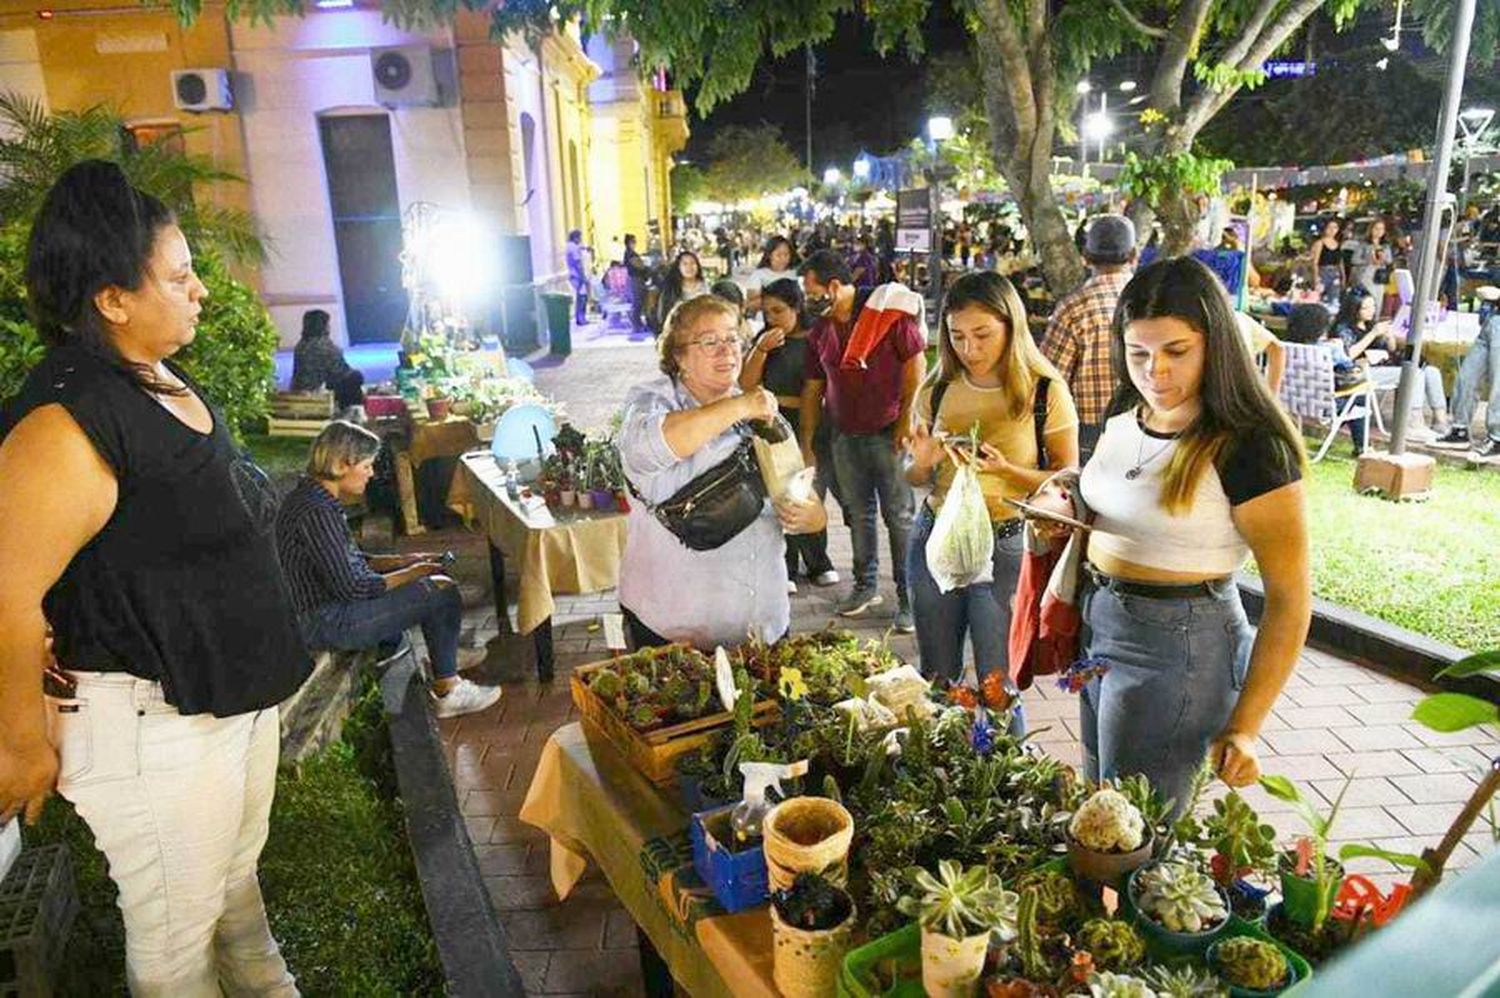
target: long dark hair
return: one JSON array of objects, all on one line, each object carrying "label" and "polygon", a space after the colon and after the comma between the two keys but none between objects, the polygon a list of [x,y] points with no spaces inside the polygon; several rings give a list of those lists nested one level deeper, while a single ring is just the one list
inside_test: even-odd
[{"label": "long dark hair", "polygon": [[697,280],[701,283],[707,283],[700,259],[697,254],[689,250],[682,250],[673,260],[663,282],[665,287],[669,290],[675,300],[680,299],[683,293],[683,277],[681,271],[681,262],[686,258],[691,258],[697,269]]},{"label": "long dark hair", "polygon": [[805,297],[799,282],[790,278],[782,278],[765,285],[761,290],[762,301],[768,297],[776,299],[792,309],[797,317],[797,329],[804,332],[812,325],[804,309]]},{"label": "long dark hair", "polygon": [[778,246],[785,245],[790,255],[787,269],[795,271],[799,263],[798,254],[795,245],[786,236],[777,235],[772,237],[765,243],[757,268],[771,268],[771,255]]},{"label": "long dark hair", "polygon": [[172,211],[158,199],[133,187],[117,164],[100,160],[86,160],[71,167],[60,176],[46,196],[33,223],[28,245],[25,279],[31,316],[39,335],[49,347],[74,346],[126,371],[143,389],[155,394],[183,394],[183,389],[162,381],[149,365],[124,359],[108,336],[106,319],[96,310],[95,295],[110,286],[136,291],[147,278],[150,260],[159,232],[176,221]]},{"label": "long dark hair", "polygon": [[1340,308],[1334,323],[1335,327],[1347,326],[1352,329],[1363,329],[1361,323],[1360,312],[1366,299],[1371,297],[1366,289],[1362,286],[1356,286],[1344,292],[1340,300]]},{"label": "long dark hair", "polygon": [[1216,275],[1198,260],[1186,256],[1158,261],[1137,272],[1121,293],[1114,319],[1112,338],[1112,364],[1118,388],[1107,413],[1111,416],[1133,411],[1145,402],[1130,378],[1124,340],[1126,326],[1139,319],[1176,318],[1205,335],[1205,361],[1200,389],[1201,411],[1182,434],[1163,476],[1161,503],[1172,514],[1190,508],[1202,475],[1235,441],[1253,434],[1272,433],[1283,443],[1281,450],[1288,467],[1305,464],[1305,452],[1301,436],[1272,395],[1253,364],[1225,290]]}]

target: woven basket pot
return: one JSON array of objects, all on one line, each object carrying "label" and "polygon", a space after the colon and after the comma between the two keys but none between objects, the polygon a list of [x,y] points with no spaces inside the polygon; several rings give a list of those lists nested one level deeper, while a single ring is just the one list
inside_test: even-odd
[{"label": "woven basket pot", "polygon": [[778,991],[786,998],[824,998],[835,993],[844,958],[851,947],[855,922],[854,910],[839,926],[825,930],[803,930],[783,922],[773,903],[770,907],[773,930],[773,978]]},{"label": "woven basket pot", "polygon": [[847,859],[853,832],[853,818],[841,804],[830,799],[815,797],[795,797],[782,802],[769,812],[763,823],[762,828],[770,887],[772,891],[789,889],[798,873],[807,872],[817,873],[839,886],[847,885]]}]

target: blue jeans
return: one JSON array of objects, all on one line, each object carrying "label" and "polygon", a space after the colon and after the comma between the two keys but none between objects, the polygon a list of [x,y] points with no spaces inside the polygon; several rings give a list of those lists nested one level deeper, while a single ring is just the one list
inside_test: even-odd
[{"label": "blue jeans", "polygon": [[914,498],[911,487],[905,480],[899,455],[893,445],[893,427],[879,433],[854,435],[835,431],[832,450],[839,497],[851,530],[855,588],[872,590],[877,588],[879,558],[876,528],[877,502],[888,533],[893,577],[900,602],[904,605],[907,599],[905,562],[912,525]]},{"label": "blue jeans", "polygon": [[1105,660],[1109,670],[1084,688],[1081,701],[1081,728],[1086,776],[1093,781],[1138,773],[1145,775],[1165,800],[1175,801],[1174,815],[1185,808],[1193,779],[1204,760],[1210,741],[1224,729],[1244,683],[1254,638],[1236,586],[1231,580],[1216,584],[1213,595],[1178,598],[1157,598],[1126,594],[1087,583],[1083,594],[1081,647],[1086,657]]},{"label": "blue jeans", "polygon": [[1489,382],[1489,404],[1486,411],[1486,432],[1491,439],[1500,440],[1500,315],[1492,315],[1486,320],[1478,336],[1465,355],[1457,376],[1452,402],[1452,421],[1454,426],[1467,430],[1472,420],[1482,384]]},{"label": "blue jeans", "polygon": [[398,640],[407,628],[418,625],[422,628],[434,678],[450,678],[457,673],[457,653],[462,626],[462,600],[457,585],[439,585],[426,577],[391,590],[376,598],[331,604],[300,614],[299,621],[304,639],[309,647],[316,650],[363,650],[385,642]]},{"label": "blue jeans", "polygon": [[[916,625],[921,670],[925,677],[957,680],[962,673],[965,636],[973,646],[976,675],[981,681],[992,671],[1008,674],[1008,644],[1013,600],[1023,558],[1023,536],[1019,532],[1003,538],[996,536],[992,564],[993,580],[941,593],[927,565],[925,549],[935,521],[935,513],[925,503],[916,518],[907,555],[906,570]],[[1018,736],[1025,733],[1018,701],[1011,730]]]}]

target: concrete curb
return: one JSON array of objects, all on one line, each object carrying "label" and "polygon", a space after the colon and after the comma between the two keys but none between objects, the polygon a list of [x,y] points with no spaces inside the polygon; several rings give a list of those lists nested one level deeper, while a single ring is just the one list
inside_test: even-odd
[{"label": "concrete curb", "polygon": [[[1467,656],[1462,649],[1406,630],[1355,610],[1314,597],[1309,643],[1355,660],[1362,665],[1424,689],[1467,693],[1500,704],[1500,682],[1485,676],[1434,679],[1439,670]],[[1260,577],[1242,574],[1237,580],[1247,613],[1257,623],[1264,607],[1264,592]]]},{"label": "concrete curb", "polygon": [[508,938],[494,910],[462,819],[425,687],[412,653],[397,658],[381,677],[381,688],[408,834],[431,927],[447,980],[446,994],[453,996],[524,996],[522,978],[510,956]]}]

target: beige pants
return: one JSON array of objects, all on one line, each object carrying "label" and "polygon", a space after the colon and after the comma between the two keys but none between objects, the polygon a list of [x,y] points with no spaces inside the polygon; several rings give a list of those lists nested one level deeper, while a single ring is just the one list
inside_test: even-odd
[{"label": "beige pants", "polygon": [[299,994],[270,932],[256,873],[257,860],[266,840],[279,751],[278,712],[272,709],[225,718],[181,715],[163,700],[160,685],[123,674],[74,673],[78,683],[76,700],[48,700],[49,729],[60,754],[59,793],[74,804],[107,859],[125,924],[127,973],[131,993],[139,998],[216,998],[221,994],[289,997]]}]

